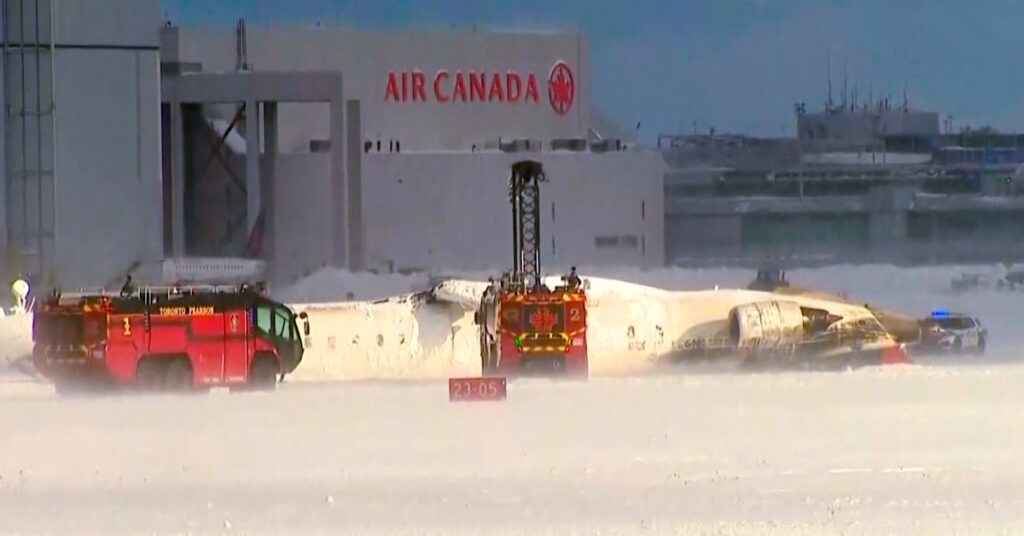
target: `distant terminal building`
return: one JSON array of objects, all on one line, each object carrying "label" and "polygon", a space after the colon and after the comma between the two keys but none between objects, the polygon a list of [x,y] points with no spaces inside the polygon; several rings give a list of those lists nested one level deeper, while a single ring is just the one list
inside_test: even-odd
[{"label": "distant terminal building", "polygon": [[814,113],[804,113],[799,109],[796,117],[798,137],[801,149],[808,153],[826,153],[836,151],[881,151],[887,138],[927,139],[939,136],[939,118],[937,113],[907,109],[892,109],[886,104],[879,103],[876,107],[862,107],[851,110],[831,109]]},{"label": "distant terminal building", "polygon": [[938,113],[896,109],[881,102],[874,107],[843,107],[810,114],[797,105],[797,138],[761,139],[715,133],[663,136],[658,141],[666,161],[666,262],[686,265],[733,264],[754,265],[771,256],[795,264],[847,262],[931,263],[1014,262],[1024,260],[1024,173],[1018,170],[1024,160],[1024,137],[987,130],[965,130],[941,133]]},{"label": "distant terminal building", "polygon": [[660,266],[664,264],[664,160],[656,150],[639,150],[593,106],[587,41],[574,32],[371,30],[317,24],[191,28],[160,21],[159,0],[3,0],[4,58],[3,72],[5,188],[0,193],[1,274],[30,273],[34,279],[71,287],[118,284],[127,272],[158,279],[163,258],[244,258],[265,260],[272,280],[284,284],[325,266],[384,271],[497,270],[510,264],[511,215],[506,190],[511,163],[524,158],[541,161],[550,179],[542,191],[545,263],[553,268],[602,265]]}]

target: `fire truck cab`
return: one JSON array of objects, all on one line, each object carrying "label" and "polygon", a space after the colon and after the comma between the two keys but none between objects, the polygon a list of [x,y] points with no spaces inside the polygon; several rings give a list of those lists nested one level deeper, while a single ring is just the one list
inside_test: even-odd
[{"label": "fire truck cab", "polygon": [[126,296],[115,296],[104,293],[54,294],[36,306],[33,320],[33,362],[36,368],[62,392],[100,386],[136,386],[146,390],[184,391],[213,386],[249,387],[270,389],[298,366],[303,354],[302,335],[308,333],[308,323],[304,322],[304,333],[300,333],[297,317],[287,306],[269,299],[258,289],[245,285],[236,287],[146,288]]}]

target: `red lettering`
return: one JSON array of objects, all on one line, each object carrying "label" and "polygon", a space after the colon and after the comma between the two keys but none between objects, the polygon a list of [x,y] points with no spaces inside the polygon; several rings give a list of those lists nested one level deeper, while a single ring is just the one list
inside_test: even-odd
[{"label": "red lettering", "polygon": [[528,78],[526,90],[525,95],[526,100],[531,100],[531,99],[535,102],[539,102],[539,93],[536,79],[535,74],[531,72]]},{"label": "red lettering", "polygon": [[470,71],[469,75],[470,87],[470,101],[477,101],[475,100],[484,101],[485,99],[486,83],[486,77],[485,73],[477,73],[474,71]]},{"label": "red lettering", "polygon": [[509,70],[506,74],[506,97],[508,102],[517,102],[521,96],[522,90],[522,83],[520,75],[517,73]]},{"label": "red lettering", "polygon": [[425,82],[425,76],[423,72],[416,70],[414,70],[412,74],[412,100],[415,101],[419,100],[422,101],[426,101]]},{"label": "red lettering", "polygon": [[503,90],[501,82],[501,78],[498,73],[494,73],[491,82],[488,96],[488,100],[496,100],[500,102],[504,100]]},{"label": "red lettering", "polygon": [[435,75],[433,83],[433,88],[436,100],[441,103],[447,103],[451,98],[443,94],[441,85],[443,80],[448,78],[449,74],[447,70],[440,70]]},{"label": "red lettering", "polygon": [[[502,102],[515,103],[521,101],[539,103],[540,99],[539,85],[535,73],[529,72],[524,83],[523,75],[515,71],[507,70],[503,78],[500,73],[491,73],[490,78],[486,72],[469,71],[467,74],[460,70],[454,72],[454,84],[447,87],[448,80],[453,77],[450,71],[441,69],[434,74],[432,87],[434,100],[440,103],[458,102]],[[407,71],[398,71],[389,71],[385,93],[385,101],[404,102],[427,102],[426,75],[418,69]]]},{"label": "red lettering", "polygon": [[456,71],[455,78],[455,83],[452,100],[460,100],[465,103],[467,99],[467,91],[463,75],[461,71]]},{"label": "red lettering", "polygon": [[396,76],[393,70],[388,75],[388,79],[386,87],[385,101],[393,100],[398,102],[399,98]]}]

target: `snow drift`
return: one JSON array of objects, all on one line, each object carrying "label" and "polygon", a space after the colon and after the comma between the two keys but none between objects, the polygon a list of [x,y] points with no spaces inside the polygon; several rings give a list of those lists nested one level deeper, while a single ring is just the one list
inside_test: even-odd
[{"label": "snow drift", "polygon": [[0,372],[8,369],[12,363],[30,357],[32,352],[32,342],[31,338],[32,324],[32,316],[28,314],[16,314],[0,317]]}]

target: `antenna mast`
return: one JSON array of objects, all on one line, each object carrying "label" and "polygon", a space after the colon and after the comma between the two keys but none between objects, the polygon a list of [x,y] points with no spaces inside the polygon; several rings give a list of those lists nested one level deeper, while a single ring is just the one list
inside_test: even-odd
[{"label": "antenna mast", "polygon": [[246,71],[250,70],[247,58],[247,44],[246,25],[244,19],[237,19],[236,28],[236,71]]},{"label": "antenna mast", "polygon": [[848,75],[847,66],[847,62],[844,58],[843,82],[842,105],[845,112],[848,104],[847,97],[847,87]]},{"label": "antenna mast", "polygon": [[827,57],[827,88],[828,92],[827,99],[827,111],[832,111],[833,107],[832,89],[831,72],[831,67],[830,54]]}]

